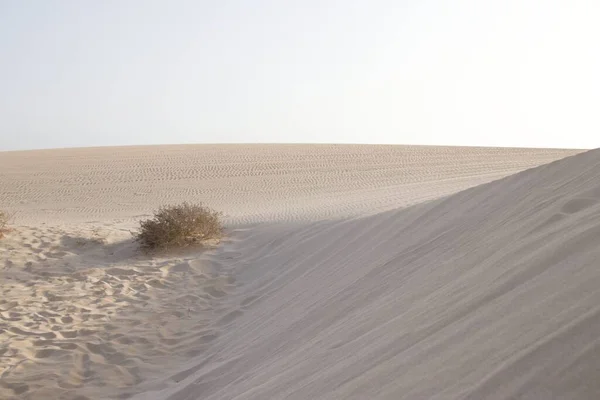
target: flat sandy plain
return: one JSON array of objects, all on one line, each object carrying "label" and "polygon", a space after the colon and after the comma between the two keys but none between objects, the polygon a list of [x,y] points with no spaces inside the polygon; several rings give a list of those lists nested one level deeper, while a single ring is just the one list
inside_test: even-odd
[{"label": "flat sandy plain", "polygon": [[[575,150],[345,145],[183,145],[47,150],[0,153],[0,208],[15,213],[15,230],[0,242],[0,399],[107,399],[234,400],[293,399],[600,399],[600,245],[600,152]],[[226,213],[227,237],[219,244],[150,256],[140,253],[130,232],[159,205],[183,201],[202,202]]]}]

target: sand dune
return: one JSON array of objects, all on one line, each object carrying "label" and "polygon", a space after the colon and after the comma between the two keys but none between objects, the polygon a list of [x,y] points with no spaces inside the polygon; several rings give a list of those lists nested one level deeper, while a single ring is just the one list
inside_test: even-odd
[{"label": "sand dune", "polygon": [[593,151],[531,170],[430,203],[359,219],[320,223],[299,229],[263,228],[234,245],[231,250],[248,256],[239,270],[240,300],[252,303],[235,322],[235,326],[214,342],[209,356],[222,362],[189,367],[187,379],[154,395],[144,394],[139,399],[308,399],[600,399],[600,382],[596,377],[600,362],[600,280],[598,239],[600,232],[600,151]]},{"label": "sand dune", "polygon": [[231,223],[253,223],[271,221],[303,221],[359,215],[392,209],[432,199],[574,154],[578,150],[470,148],[450,147],[338,145],[180,145],[26,151],[0,153],[0,205],[18,213],[20,223],[104,222],[117,220],[130,221],[145,215],[161,204],[183,201],[203,201],[226,212]]},{"label": "sand dune", "polygon": [[[82,399],[119,398],[156,399],[600,399],[599,369],[600,305],[599,283],[600,152],[592,151],[555,161],[580,151],[389,146],[172,146],[0,153],[0,201],[18,213],[18,230],[1,242],[0,355],[0,398],[49,398]],[[191,198],[204,200],[229,214],[229,238],[212,247],[150,257],[139,253],[129,232],[136,217],[148,214],[157,204]],[[506,176],[548,162],[553,163]]]}]

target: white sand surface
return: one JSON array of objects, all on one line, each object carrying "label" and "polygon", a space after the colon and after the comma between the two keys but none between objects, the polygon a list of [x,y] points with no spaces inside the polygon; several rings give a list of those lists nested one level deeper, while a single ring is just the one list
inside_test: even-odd
[{"label": "white sand surface", "polygon": [[[343,145],[188,145],[54,150],[0,153],[0,207],[16,214],[16,230],[0,242],[0,399],[174,399],[600,399],[600,268],[600,155],[599,151]],[[228,236],[221,244],[152,256],[141,254],[129,232],[159,204],[200,200],[227,213]]]}]

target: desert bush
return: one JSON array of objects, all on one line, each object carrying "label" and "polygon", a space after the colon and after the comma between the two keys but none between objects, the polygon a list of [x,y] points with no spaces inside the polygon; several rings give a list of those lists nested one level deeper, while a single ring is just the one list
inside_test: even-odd
[{"label": "desert bush", "polygon": [[154,212],[153,218],[140,221],[140,228],[136,235],[136,239],[142,247],[148,250],[159,250],[186,246],[205,242],[209,240],[222,238],[223,226],[221,221],[222,213],[213,210],[200,204],[192,204],[185,202],[178,205],[163,206]]},{"label": "desert bush", "polygon": [[0,210],[0,239],[4,237],[4,235],[10,231],[10,229],[8,225],[11,218],[9,214],[5,212]]}]

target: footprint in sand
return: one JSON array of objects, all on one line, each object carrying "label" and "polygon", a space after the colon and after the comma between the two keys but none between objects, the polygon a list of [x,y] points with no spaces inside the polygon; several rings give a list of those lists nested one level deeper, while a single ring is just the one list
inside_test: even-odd
[{"label": "footprint in sand", "polygon": [[64,356],[70,354],[70,352],[65,350],[48,348],[47,349],[43,349],[35,351],[34,357],[37,359],[42,359],[52,357],[59,357]]},{"label": "footprint in sand", "polygon": [[250,296],[246,298],[241,302],[241,306],[242,308],[246,308],[250,306],[261,297],[258,295],[253,295],[255,296]]},{"label": "footprint in sand", "polygon": [[13,333],[20,335],[27,336],[34,336],[41,337],[47,339],[52,339],[56,338],[56,334],[52,332],[32,332],[21,329],[17,327],[10,327],[8,330]]},{"label": "footprint in sand", "polygon": [[594,205],[598,203],[598,200],[593,198],[577,198],[570,200],[566,203],[562,207],[561,211],[567,214],[573,214],[581,211]]},{"label": "footprint in sand", "polygon": [[200,274],[208,278],[213,278],[219,276],[222,269],[221,265],[215,261],[203,259],[199,259],[195,260],[190,260],[188,263],[191,269]]},{"label": "footprint in sand", "polygon": [[49,252],[45,253],[45,256],[48,258],[57,258],[55,259],[61,258],[67,255],[68,253],[64,251],[55,251],[53,252]]},{"label": "footprint in sand", "polygon": [[12,312],[0,312],[1,319],[5,321],[19,321],[23,318],[22,317],[20,313]]},{"label": "footprint in sand", "polygon": [[0,381],[0,386],[2,387],[11,390],[16,396],[22,395],[29,391],[29,387],[27,384],[21,383],[9,383]]},{"label": "footprint in sand", "polygon": [[58,334],[63,337],[61,338],[68,339],[72,339],[78,337],[78,331],[74,330],[72,331],[59,331]]},{"label": "footprint in sand", "polygon": [[224,326],[229,324],[235,320],[237,318],[243,315],[243,312],[239,310],[234,310],[221,317],[217,323],[217,326]]},{"label": "footprint in sand", "polygon": [[227,293],[224,291],[213,286],[209,286],[204,288],[204,291],[212,297],[215,298],[221,298],[225,296],[226,296]]}]

